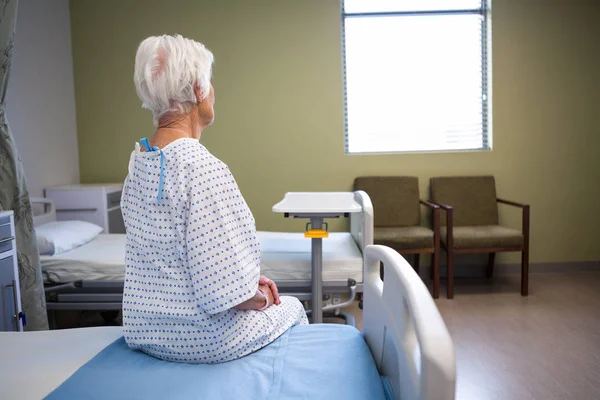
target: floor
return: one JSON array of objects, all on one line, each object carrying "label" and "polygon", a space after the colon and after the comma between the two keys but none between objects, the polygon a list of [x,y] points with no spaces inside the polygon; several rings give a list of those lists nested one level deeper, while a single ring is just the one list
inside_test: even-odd
[{"label": "floor", "polygon": [[[496,277],[490,280],[456,280],[454,300],[441,299],[435,301],[454,341],[457,360],[457,400],[600,400],[600,272],[595,272],[565,274],[539,274],[530,276],[530,297],[520,297],[518,277]],[[357,324],[362,325],[361,311],[356,307],[352,312],[357,319]]]},{"label": "floor", "polygon": [[[520,297],[518,277],[504,276],[491,279],[457,279],[454,300],[439,298],[436,303],[454,341],[457,360],[457,400],[600,400],[600,272],[565,274],[531,274],[530,279],[530,297]],[[96,312],[80,314],[73,326],[105,324]],[[358,328],[362,328],[362,312],[357,305],[348,310],[355,316]]]}]

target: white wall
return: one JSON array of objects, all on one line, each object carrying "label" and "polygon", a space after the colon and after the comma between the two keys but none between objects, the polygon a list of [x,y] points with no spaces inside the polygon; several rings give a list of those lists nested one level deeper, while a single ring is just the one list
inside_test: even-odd
[{"label": "white wall", "polygon": [[69,4],[69,0],[20,0],[19,5],[17,27],[13,51],[13,58],[7,94],[7,115],[25,171],[30,196],[42,197],[44,187],[79,182],[79,167],[76,124]]}]

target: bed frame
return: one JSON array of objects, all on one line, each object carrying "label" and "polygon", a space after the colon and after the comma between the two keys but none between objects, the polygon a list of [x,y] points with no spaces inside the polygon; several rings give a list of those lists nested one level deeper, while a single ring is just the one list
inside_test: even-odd
[{"label": "bed frame", "polygon": [[[79,310],[116,311],[122,309],[123,281],[94,281],[81,280],[63,284],[45,285],[46,300],[47,308],[51,313],[51,320],[56,310]],[[356,191],[354,194],[356,202],[360,204],[363,210],[361,213],[351,213],[350,218],[351,234],[360,250],[364,253],[365,248],[373,243],[373,207],[369,196],[363,191]],[[323,282],[323,291],[328,299],[333,294],[347,294],[348,299],[342,303],[326,305],[323,310],[325,317],[339,316],[346,319],[348,323],[353,323],[350,315],[341,313],[342,309],[353,303],[357,294],[363,292],[363,284],[351,279],[346,280],[330,281]],[[281,294],[295,297],[304,302],[310,301],[311,295],[311,280],[275,280]],[[54,204],[50,199],[42,198],[30,198],[31,203],[34,210],[34,225],[38,226],[56,220],[56,212]],[[43,206],[41,213],[35,211]],[[307,310],[307,314],[311,315],[311,310]]]},{"label": "bed frame", "polygon": [[[427,288],[408,262],[394,250],[383,246],[368,246],[365,251],[365,274],[363,332],[380,373],[386,376],[392,387],[396,399],[407,400],[455,400],[456,364],[453,343],[441,316]],[[380,277],[380,262],[384,265],[385,284]]]}]

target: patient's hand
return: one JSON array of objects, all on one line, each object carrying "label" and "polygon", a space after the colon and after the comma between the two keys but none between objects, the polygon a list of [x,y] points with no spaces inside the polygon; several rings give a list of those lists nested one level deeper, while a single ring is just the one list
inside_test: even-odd
[{"label": "patient's hand", "polygon": [[[265,309],[276,303],[272,291],[268,285],[262,285],[259,283],[256,293],[253,297],[247,300],[242,303],[235,306],[232,308],[239,310],[258,310]],[[266,302],[264,301],[266,296]]]},{"label": "patient's hand", "polygon": [[[273,293],[268,285],[260,285],[259,283],[259,289],[267,298],[267,308],[275,304],[275,301]],[[263,302],[260,307],[256,309],[260,309],[265,306],[264,302]]]},{"label": "patient's hand", "polygon": [[259,284],[260,286],[264,285],[268,286],[272,294],[273,298],[273,304],[279,305],[281,303],[277,287],[275,283],[269,279],[261,275],[259,279]]}]

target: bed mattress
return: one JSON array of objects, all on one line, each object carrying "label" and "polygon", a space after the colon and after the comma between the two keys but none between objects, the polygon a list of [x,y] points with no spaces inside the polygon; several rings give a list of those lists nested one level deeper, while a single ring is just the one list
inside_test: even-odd
[{"label": "bed mattress", "polygon": [[[275,280],[297,280],[302,279],[309,280],[311,276],[311,240],[304,238],[303,233],[266,232],[262,231],[256,233],[261,244],[261,273]],[[324,281],[332,281],[336,280],[345,281],[350,278],[362,284],[363,278],[363,263],[362,254],[350,233],[331,233],[327,239],[323,239],[323,271],[322,276]]]},{"label": "bed mattress", "polygon": [[124,261],[126,238],[126,234],[100,234],[92,241],[74,249],[54,256],[40,256],[43,276],[46,283],[65,283],[82,280],[120,281],[124,280],[125,268]]},{"label": "bed mattress", "polygon": [[272,343],[259,351],[237,360],[217,365],[196,365],[165,362],[128,348],[121,336],[121,328],[94,328],[44,332],[0,333],[0,384],[5,399],[37,399],[47,396],[49,400],[109,399],[113,400],[137,398],[151,400],[202,398],[217,399],[308,399],[319,398],[353,400],[364,399],[382,400],[386,398],[385,388],[368,347],[360,333],[353,327],[331,324],[295,326]]},{"label": "bed mattress", "polygon": [[[80,280],[111,281],[122,281],[124,277],[124,259],[126,239],[125,234],[101,234],[91,242],[70,251],[54,256],[41,256],[41,263],[45,283],[65,283]],[[303,233],[269,232],[259,231],[257,235],[261,245],[261,273],[274,280],[309,280],[311,276],[311,240],[304,238]],[[323,281],[345,281],[350,278],[362,283],[363,277],[363,262],[361,253],[350,233],[331,233],[329,238],[323,240]]]}]

